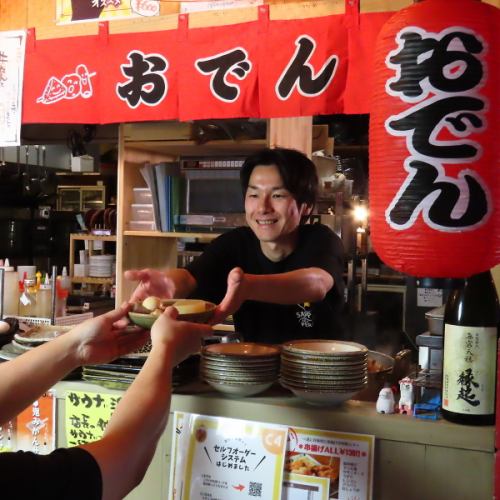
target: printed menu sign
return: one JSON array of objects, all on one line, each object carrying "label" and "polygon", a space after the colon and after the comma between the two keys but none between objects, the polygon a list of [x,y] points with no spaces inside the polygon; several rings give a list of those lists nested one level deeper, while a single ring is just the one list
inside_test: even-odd
[{"label": "printed menu sign", "polygon": [[0,147],[7,146],[15,146],[20,145],[21,120],[22,112],[22,98],[26,35],[24,31],[6,31],[0,33]]},{"label": "printed menu sign", "polygon": [[[342,500],[367,500],[372,498],[374,441],[375,436],[292,427],[288,429],[288,438],[285,470],[296,475],[305,476],[314,476],[328,479],[328,498]],[[284,482],[283,495],[283,500],[300,500],[304,498],[323,498],[319,496],[308,497],[298,488],[289,482]]]},{"label": "printed menu sign", "polygon": [[71,391],[66,393],[65,402],[65,423],[67,446],[75,446],[95,441],[101,438],[114,410],[122,397],[106,394],[102,394],[90,392]]},{"label": "printed menu sign", "polygon": [[49,391],[43,395],[15,417],[15,419],[7,422],[2,426],[0,426],[0,452],[24,450],[42,455],[49,454],[55,449],[56,405],[56,399],[54,391]]},{"label": "printed menu sign", "polygon": [[121,19],[129,19],[139,17],[145,17],[158,16],[160,12],[160,4],[159,0],[56,0],[56,19],[58,24],[62,24],[93,21],[101,21]]},{"label": "printed menu sign", "polygon": [[229,500],[255,498],[270,500],[280,500],[282,483],[287,431],[287,427],[273,424],[191,414],[174,415],[174,437],[172,445],[172,463],[170,491],[169,498],[181,500],[201,499],[206,500]]}]

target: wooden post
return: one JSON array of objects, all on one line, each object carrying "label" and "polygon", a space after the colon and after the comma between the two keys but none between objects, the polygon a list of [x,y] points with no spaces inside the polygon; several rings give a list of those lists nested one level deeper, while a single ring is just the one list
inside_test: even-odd
[{"label": "wooden post", "polygon": [[312,151],[312,117],[294,117],[290,118],[273,118],[269,120],[267,138],[268,144],[270,148],[281,147],[296,149],[311,157]]}]

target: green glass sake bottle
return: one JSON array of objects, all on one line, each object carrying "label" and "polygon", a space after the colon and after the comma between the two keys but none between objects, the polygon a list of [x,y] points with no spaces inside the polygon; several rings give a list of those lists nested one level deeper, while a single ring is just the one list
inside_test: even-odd
[{"label": "green glass sake bottle", "polygon": [[445,419],[458,423],[472,425],[493,425],[495,421],[495,403],[498,329],[500,313],[498,297],[491,273],[488,271],[466,278],[463,288],[455,290],[451,293],[446,304],[444,318],[443,374],[442,399],[442,414]]}]

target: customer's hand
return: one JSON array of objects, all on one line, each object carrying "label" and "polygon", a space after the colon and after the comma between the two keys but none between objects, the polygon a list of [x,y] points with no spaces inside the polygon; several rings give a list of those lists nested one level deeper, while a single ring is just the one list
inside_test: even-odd
[{"label": "customer's hand", "polygon": [[131,304],[124,304],[119,308],[81,323],[64,335],[65,341],[69,343],[69,348],[74,352],[75,360],[79,366],[93,364],[105,363],[117,358],[122,355],[135,351],[144,345],[149,339],[149,332],[141,329],[128,327],[126,316],[131,308]]},{"label": "customer's hand", "polygon": [[216,324],[221,322],[228,316],[232,314],[238,310],[246,299],[245,292],[245,274],[241,268],[236,267],[229,272],[227,280],[227,290],[224,298],[216,308],[210,322],[212,324]]},{"label": "customer's hand", "polygon": [[162,271],[151,269],[143,269],[141,270],[127,270],[124,274],[125,279],[132,281],[139,281],[139,283],[132,295],[130,299],[131,303],[139,302],[150,296],[154,296],[167,299],[174,297],[175,289],[175,284],[173,280],[169,278]]},{"label": "customer's hand", "polygon": [[175,366],[192,354],[199,353],[202,339],[213,335],[212,329],[209,325],[176,320],[178,313],[174,307],[167,307],[154,323],[151,332],[152,351],[158,348],[166,347],[172,358],[172,366]]}]

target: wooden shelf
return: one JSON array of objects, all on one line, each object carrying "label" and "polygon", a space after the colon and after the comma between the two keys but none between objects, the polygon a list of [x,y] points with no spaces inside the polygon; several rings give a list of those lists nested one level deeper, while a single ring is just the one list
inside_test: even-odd
[{"label": "wooden shelf", "polygon": [[230,154],[245,155],[254,151],[264,148],[267,144],[265,139],[253,139],[249,140],[234,141],[232,140],[221,140],[209,141],[203,144],[200,144],[192,140],[176,141],[129,141],[125,142],[127,150],[132,149],[140,151],[145,151],[149,153],[162,154],[172,156],[192,155],[195,149],[197,156],[210,155],[226,155]]},{"label": "wooden shelf", "polygon": [[194,238],[201,239],[212,240],[216,238],[220,235],[219,233],[203,232],[194,233],[192,232],[171,232],[149,231],[135,231],[128,230],[124,231],[124,236],[144,237],[155,238]]},{"label": "wooden shelf", "polygon": [[72,283],[85,284],[112,284],[114,283],[114,279],[110,277],[109,278],[89,277],[72,277],[71,279]]},{"label": "wooden shelf", "polygon": [[367,144],[365,145],[337,145],[335,144],[333,149],[333,153],[334,155],[338,154],[353,153],[368,153],[369,146]]},{"label": "wooden shelf", "polygon": [[70,240],[89,241],[116,241],[116,235],[100,236],[102,235],[85,234],[73,233],[71,234],[70,235]]}]

